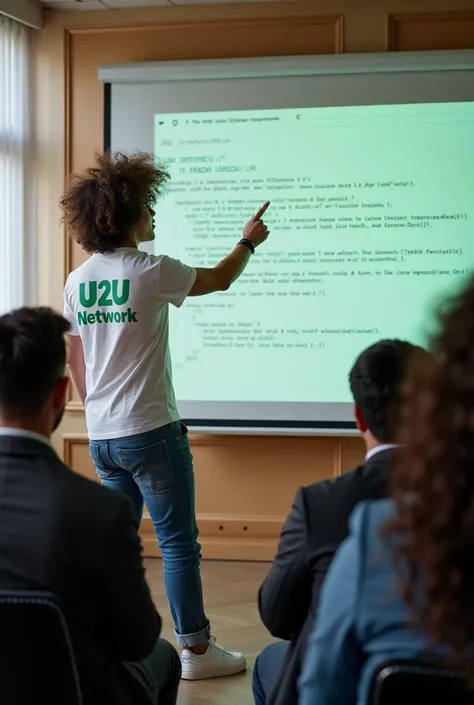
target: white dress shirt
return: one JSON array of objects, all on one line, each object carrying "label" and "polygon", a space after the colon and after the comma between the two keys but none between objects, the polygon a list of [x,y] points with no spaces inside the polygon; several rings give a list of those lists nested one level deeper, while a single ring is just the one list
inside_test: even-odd
[{"label": "white dress shirt", "polygon": [[377,454],[384,451],[393,449],[399,447],[397,444],[381,444],[367,451],[365,458],[366,462],[371,458]]}]

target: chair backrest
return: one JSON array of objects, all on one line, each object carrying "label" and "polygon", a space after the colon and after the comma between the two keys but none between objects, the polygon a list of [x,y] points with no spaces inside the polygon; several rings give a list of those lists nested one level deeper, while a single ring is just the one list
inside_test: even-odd
[{"label": "chair backrest", "polygon": [[426,663],[414,661],[392,661],[382,665],[374,675],[372,682],[368,705],[419,705],[423,703],[430,705],[474,705],[474,694],[468,690],[464,676],[457,671]]},{"label": "chair backrest", "polygon": [[12,592],[0,591],[0,702],[10,705],[38,705],[43,702],[52,705],[84,705],[80,686],[79,677],[69,630],[64,614],[57,599],[50,593],[18,591]]}]

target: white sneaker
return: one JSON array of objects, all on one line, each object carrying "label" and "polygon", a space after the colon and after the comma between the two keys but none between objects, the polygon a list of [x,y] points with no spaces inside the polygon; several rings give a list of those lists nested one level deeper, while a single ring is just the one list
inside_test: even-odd
[{"label": "white sneaker", "polygon": [[181,656],[182,672],[182,679],[191,680],[198,680],[230,675],[239,673],[245,670],[247,666],[247,662],[245,656],[241,653],[228,651],[216,643],[215,637],[211,636],[208,643],[208,648],[204,654],[198,655],[187,649],[183,649]]}]

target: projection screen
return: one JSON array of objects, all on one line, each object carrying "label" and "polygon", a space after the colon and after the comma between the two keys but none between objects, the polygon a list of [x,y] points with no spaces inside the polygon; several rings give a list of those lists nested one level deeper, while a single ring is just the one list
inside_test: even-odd
[{"label": "projection screen", "polygon": [[229,252],[241,236],[243,225],[266,199],[272,201],[267,213],[271,236],[253,255],[243,276],[227,291],[186,301],[180,310],[170,310],[170,342],[176,394],[183,421],[195,430],[290,434],[354,434],[348,373],[359,352],[381,338],[402,338],[424,345],[436,327],[439,302],[456,292],[473,270],[474,254],[474,51],[400,54],[317,56],[102,66],[99,75],[105,91],[105,148],[123,152],[150,151],[167,164],[171,177],[169,188],[156,207],[156,240],[149,252],[169,255],[193,266],[213,266]]}]

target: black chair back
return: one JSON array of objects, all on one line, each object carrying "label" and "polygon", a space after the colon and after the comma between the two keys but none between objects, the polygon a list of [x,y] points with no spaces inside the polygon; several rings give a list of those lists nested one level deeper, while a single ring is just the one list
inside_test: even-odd
[{"label": "black chair back", "polygon": [[386,663],[379,668],[373,677],[368,705],[423,705],[474,705],[474,693],[469,691],[464,676],[457,671],[430,664],[410,661],[395,661]]},{"label": "black chair back", "polygon": [[59,602],[52,594],[32,592],[10,592],[0,591],[0,702],[8,705],[84,705],[74,653],[68,626]]}]

